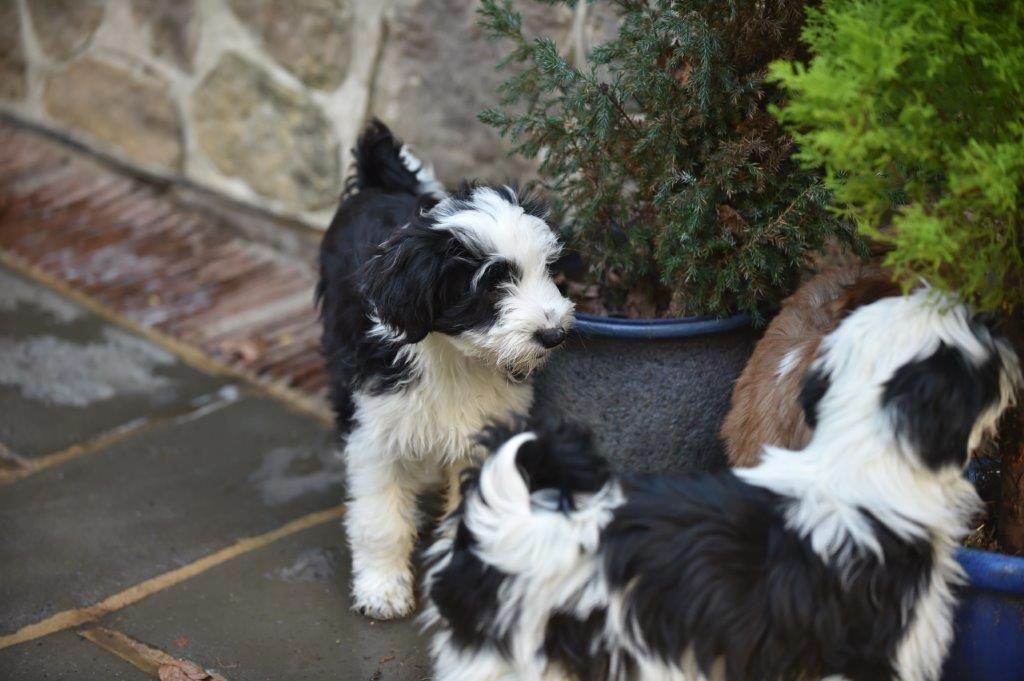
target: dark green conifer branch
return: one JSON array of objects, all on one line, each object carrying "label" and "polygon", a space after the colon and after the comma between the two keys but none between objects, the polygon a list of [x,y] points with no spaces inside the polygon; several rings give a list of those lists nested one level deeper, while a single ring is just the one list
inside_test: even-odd
[{"label": "dark green conifer branch", "polygon": [[770,61],[802,56],[799,38],[805,2],[718,0],[616,0],[618,34],[593,49],[586,64],[570,64],[550,38],[525,34],[522,17],[509,0],[481,0],[480,23],[492,37],[503,39],[512,49],[498,66],[508,75],[499,89],[499,107],[482,112],[479,119],[499,129],[520,156],[538,158],[541,181],[554,197],[568,246],[582,254],[610,312],[623,312],[639,296],[660,315],[728,314],[745,309],[759,318],[759,306],[775,304],[792,291],[808,261],[830,235],[853,244],[852,229],[828,210],[830,195],[817,171],[804,169],[794,161],[794,142],[766,110],[782,102],[779,91],[764,80]]}]

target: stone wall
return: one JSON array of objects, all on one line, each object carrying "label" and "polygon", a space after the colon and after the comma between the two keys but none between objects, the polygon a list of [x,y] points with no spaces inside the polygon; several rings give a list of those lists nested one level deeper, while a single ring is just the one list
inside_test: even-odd
[{"label": "stone wall", "polygon": [[[433,161],[442,179],[453,183],[464,177],[501,179],[530,172],[529,165],[508,156],[496,132],[476,121],[476,112],[494,103],[499,77],[492,69],[505,47],[488,41],[476,26],[476,0],[0,0],[0,111],[67,136],[103,154],[160,177],[182,180],[321,228],[327,224],[349,165],[349,151],[365,118],[377,114],[416,147],[419,156]],[[581,2],[579,12],[521,0],[531,26],[554,38],[568,54],[579,55],[594,34],[608,31],[612,20]]]}]

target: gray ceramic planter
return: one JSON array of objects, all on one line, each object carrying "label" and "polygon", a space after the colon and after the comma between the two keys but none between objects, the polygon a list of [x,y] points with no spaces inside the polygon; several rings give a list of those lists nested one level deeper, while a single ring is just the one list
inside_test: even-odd
[{"label": "gray ceramic planter", "polygon": [[578,314],[576,330],[536,379],[535,415],[542,418],[560,418],[586,422],[594,431],[601,451],[620,470],[691,472],[726,465],[718,430],[728,408],[733,386],[761,333],[751,328],[746,314],[723,319],[693,318],[666,320],[627,320]]}]

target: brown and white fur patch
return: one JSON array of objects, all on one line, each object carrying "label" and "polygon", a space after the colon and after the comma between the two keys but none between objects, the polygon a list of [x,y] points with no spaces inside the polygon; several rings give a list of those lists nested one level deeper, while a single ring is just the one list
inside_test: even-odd
[{"label": "brown and white fur patch", "polygon": [[747,467],[759,463],[763,446],[768,445],[800,450],[809,442],[811,433],[805,420],[799,397],[806,373],[817,356],[821,340],[835,329],[843,318],[855,309],[885,297],[899,295],[900,289],[881,268],[872,263],[829,270],[814,276],[783,302],[781,310],[769,325],[736,383],[729,411],[721,429],[730,466]]}]

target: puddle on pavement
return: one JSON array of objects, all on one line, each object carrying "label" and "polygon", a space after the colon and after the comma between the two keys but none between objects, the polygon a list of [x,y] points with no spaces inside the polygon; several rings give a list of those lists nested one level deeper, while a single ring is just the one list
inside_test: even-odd
[{"label": "puddle on pavement", "polygon": [[274,579],[287,582],[333,582],[338,579],[339,567],[344,559],[342,549],[337,546],[311,548],[303,551],[298,555],[290,566],[269,572],[265,576],[269,579]]},{"label": "puddle on pavement", "polygon": [[12,312],[21,307],[35,308],[46,312],[55,320],[61,323],[68,323],[76,320],[86,314],[81,308],[37,284],[27,281],[0,269],[0,312]]},{"label": "puddle on pavement", "polygon": [[24,397],[58,406],[82,407],[117,396],[150,393],[171,386],[172,380],[157,373],[157,369],[176,364],[174,356],[153,344],[117,329],[103,328],[100,340],[82,344],[47,335],[13,339],[0,337],[0,384],[17,387]]},{"label": "puddle on pavement", "polygon": [[271,506],[285,504],[307,494],[319,494],[333,489],[341,490],[344,478],[344,464],[331,445],[325,444],[313,447],[279,447],[266,453],[260,466],[249,478],[258,488],[265,503]]}]

